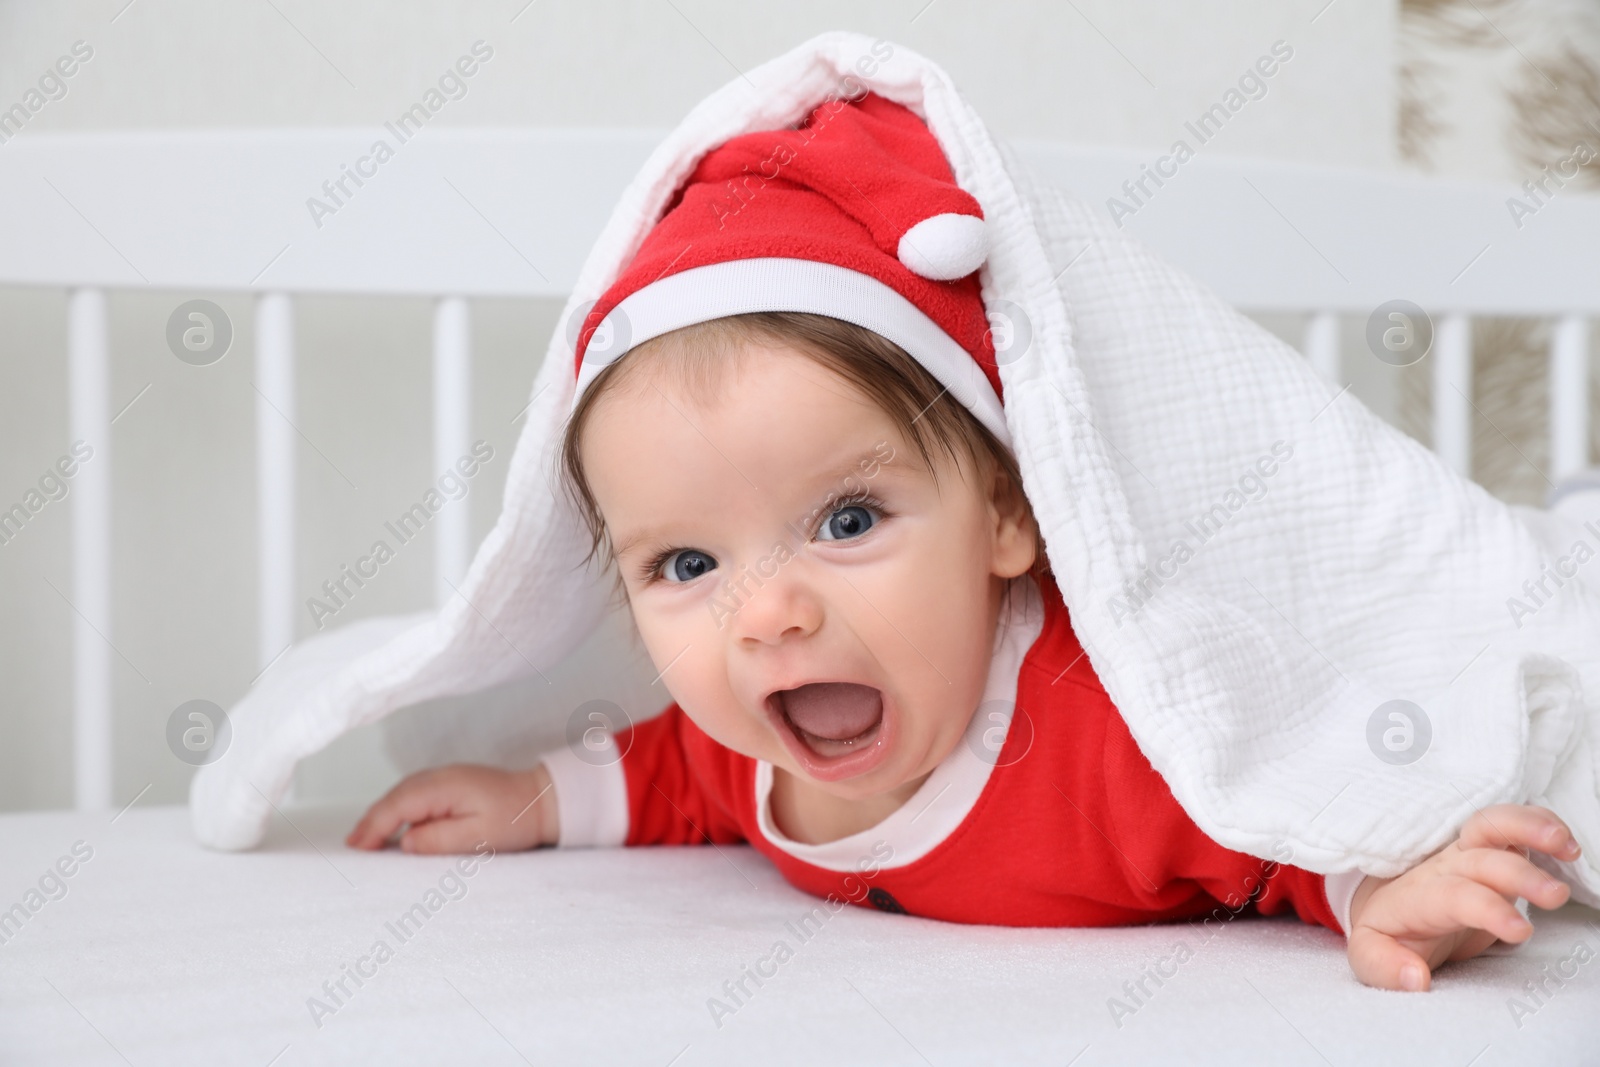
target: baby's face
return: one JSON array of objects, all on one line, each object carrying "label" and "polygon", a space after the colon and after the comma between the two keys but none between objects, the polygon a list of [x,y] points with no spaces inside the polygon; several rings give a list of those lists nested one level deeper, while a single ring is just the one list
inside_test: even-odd
[{"label": "baby's face", "polygon": [[938,484],[890,417],[827,369],[791,350],[751,345],[728,368],[720,394],[698,402],[650,365],[597,402],[581,441],[585,472],[606,524],[638,629],[674,700],[712,739],[747,756],[764,760],[838,797],[857,800],[890,792],[927,774],[957,745],[983,693],[1005,579],[1024,572],[1034,559],[1032,527],[995,499],[994,480],[953,464],[937,448]]}]

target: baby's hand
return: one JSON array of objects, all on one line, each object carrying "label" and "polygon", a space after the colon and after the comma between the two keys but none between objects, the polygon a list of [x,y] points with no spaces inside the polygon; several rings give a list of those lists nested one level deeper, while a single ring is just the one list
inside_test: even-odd
[{"label": "baby's hand", "polygon": [[548,773],[541,764],[529,771],[511,772],[478,765],[452,765],[414,773],[400,782],[367,811],[345,840],[350,848],[382,849],[402,824],[410,824],[398,841],[403,851],[417,853],[469,853],[485,841],[497,851],[515,851],[557,842],[558,834],[556,799]]},{"label": "baby's hand", "polygon": [[1581,849],[1563,820],[1542,807],[1505,804],[1478,811],[1463,827],[1457,840],[1403,874],[1392,879],[1365,878],[1352,898],[1348,957],[1354,973],[1365,984],[1387,989],[1426,990],[1431,986],[1431,970],[1443,962],[1475,957],[1497,940],[1518,944],[1531,935],[1532,926],[1513,906],[1519,896],[1546,910],[1566,903],[1570,887],[1531,864],[1525,849],[1537,849],[1561,860],[1576,859]]}]

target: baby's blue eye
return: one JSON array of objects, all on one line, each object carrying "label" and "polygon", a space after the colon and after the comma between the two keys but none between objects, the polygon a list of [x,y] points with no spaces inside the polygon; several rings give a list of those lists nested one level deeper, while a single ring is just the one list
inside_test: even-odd
[{"label": "baby's blue eye", "polygon": [[692,549],[675,552],[665,561],[662,570],[662,576],[665,580],[673,582],[685,582],[693,580],[714,569],[717,565],[715,559],[701,551]]},{"label": "baby's blue eye", "polygon": [[875,523],[876,519],[871,511],[860,505],[848,505],[833,512],[818,531],[818,538],[824,540],[845,540],[859,537],[870,529]]}]

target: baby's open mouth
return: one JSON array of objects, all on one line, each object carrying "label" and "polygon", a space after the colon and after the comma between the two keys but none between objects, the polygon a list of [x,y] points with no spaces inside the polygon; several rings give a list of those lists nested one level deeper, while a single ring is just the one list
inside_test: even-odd
[{"label": "baby's open mouth", "polygon": [[776,710],[795,735],[815,756],[827,761],[858,752],[872,743],[882,726],[884,710],[882,693],[878,689],[865,685],[847,682],[816,682],[773,693],[771,698]]}]

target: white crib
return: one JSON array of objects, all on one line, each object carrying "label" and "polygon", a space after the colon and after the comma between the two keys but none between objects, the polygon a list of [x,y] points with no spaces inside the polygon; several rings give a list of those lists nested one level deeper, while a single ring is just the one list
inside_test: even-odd
[{"label": "white crib", "polygon": [[[433,456],[440,469],[469,450],[473,345],[469,298],[492,296],[563,297],[623,186],[662,135],[654,130],[427,130],[382,164],[362,159],[383,129],[277,132],[93,134],[19,137],[3,146],[0,284],[69,290],[70,424],[65,437],[93,442],[97,461],[82,468],[73,488],[74,795],[80,810],[112,808],[111,450],[107,290],[147,288],[183,293],[254,293],[259,619],[258,658],[263,672],[295,639],[295,298],[307,294],[398,294],[433,297]],[[1589,321],[1600,313],[1600,201],[1548,182],[1540,192],[1200,155],[1132,200],[1123,183],[1139,183],[1160,153],[1066,149],[1055,144],[1017,144],[1052,180],[1099,205],[1113,195],[1138,208],[1126,226],[1243,311],[1306,315],[1303,351],[1336,391],[1343,386],[1340,328],[1394,299],[1409,299],[1433,316],[1433,445],[1455,470],[1471,470],[1471,317],[1490,314],[1548,317],[1557,321],[1550,352],[1551,479],[1588,464]],[[445,509],[435,521],[437,587],[443,592],[462,579],[472,551],[465,509]],[[1506,202],[1514,195],[1538,209],[1518,227]]]}]

